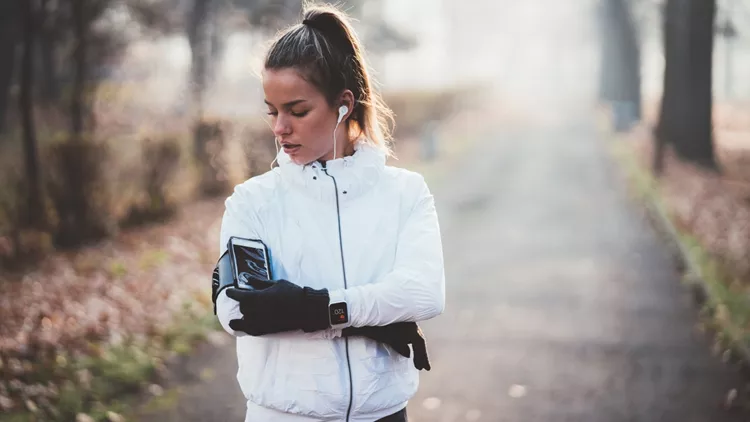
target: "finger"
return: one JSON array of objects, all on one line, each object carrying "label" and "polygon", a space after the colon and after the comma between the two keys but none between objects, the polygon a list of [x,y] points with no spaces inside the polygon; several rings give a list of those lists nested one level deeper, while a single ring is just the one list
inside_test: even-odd
[{"label": "finger", "polygon": [[267,313],[264,313],[254,307],[245,306],[245,312],[242,313],[242,319],[248,322],[248,326],[264,328],[273,325],[277,325],[279,322],[270,321]]},{"label": "finger", "polygon": [[421,338],[415,340],[412,344],[412,346],[414,349],[414,359],[413,359],[415,367],[420,370],[425,369],[428,371],[432,368],[429,361],[429,357],[427,352],[426,343],[423,338],[419,337]]},{"label": "finger", "polygon": [[227,289],[226,292],[227,296],[237,301],[241,302],[247,299],[256,297],[256,293],[253,291],[245,290],[232,287]]},{"label": "finger", "polygon": [[421,328],[415,323],[417,333],[420,337],[424,338],[424,334]]},{"label": "finger", "polygon": [[247,334],[247,330],[246,321],[242,319],[232,319],[234,320],[230,320],[229,325],[232,330],[237,331],[246,332]]},{"label": "finger", "polygon": [[411,355],[411,351],[408,344],[406,343],[393,343],[389,345],[395,350],[395,351],[401,355],[406,358],[409,358]]}]

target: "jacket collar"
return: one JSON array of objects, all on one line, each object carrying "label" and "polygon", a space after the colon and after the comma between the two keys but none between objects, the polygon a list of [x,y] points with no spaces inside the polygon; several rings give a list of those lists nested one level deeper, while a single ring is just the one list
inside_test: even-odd
[{"label": "jacket collar", "polygon": [[283,150],[279,151],[277,158],[282,179],[293,188],[302,189],[305,193],[322,200],[335,200],[334,184],[332,178],[334,178],[338,189],[339,201],[347,201],[364,194],[378,182],[385,167],[386,157],[385,152],[380,148],[362,140],[357,140],[354,145],[354,155],[327,161],[324,169],[321,163],[315,162],[304,165],[295,164]]}]

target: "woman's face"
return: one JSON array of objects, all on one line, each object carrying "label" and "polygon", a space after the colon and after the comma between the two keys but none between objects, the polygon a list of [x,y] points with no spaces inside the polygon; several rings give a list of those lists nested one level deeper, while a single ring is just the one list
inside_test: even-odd
[{"label": "woman's face", "polygon": [[[284,150],[295,163],[302,165],[318,160],[330,160],[333,156],[333,134],[337,119],[337,110],[329,105],[324,95],[315,87],[300,76],[296,70],[289,68],[283,69],[266,69],[263,73],[263,87],[273,132]],[[345,125],[342,120],[337,133],[337,157],[342,156],[347,144]]]}]

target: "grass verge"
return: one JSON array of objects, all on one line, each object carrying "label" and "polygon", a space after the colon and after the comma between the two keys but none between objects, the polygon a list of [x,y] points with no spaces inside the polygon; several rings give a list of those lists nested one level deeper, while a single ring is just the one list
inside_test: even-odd
[{"label": "grass verge", "polygon": [[[159,382],[159,377],[164,372],[166,363],[175,357],[188,354],[197,343],[204,340],[207,333],[218,328],[218,324],[210,309],[186,304],[180,321],[163,332],[142,340],[128,338],[114,346],[103,347],[94,343],[89,344],[90,352],[84,356],[69,356],[61,352],[48,362],[41,363],[33,373],[34,385],[43,390],[47,386],[54,386],[41,392],[35,392],[32,398],[25,400],[25,410],[0,415],[0,422],[35,422],[64,421],[89,422],[96,421],[121,422],[129,419],[125,416],[148,385]],[[13,382],[4,380],[5,388],[13,388]]]},{"label": "grass verge", "polygon": [[631,194],[644,204],[650,218],[658,232],[663,235],[669,244],[682,273],[682,280],[692,290],[694,297],[700,306],[704,324],[716,333],[715,352],[730,351],[750,365],[750,298],[716,257],[711,256],[692,233],[676,224],[675,219],[661,193],[659,182],[650,171],[640,163],[634,152],[624,140],[614,139],[610,146],[610,152],[627,179]]}]

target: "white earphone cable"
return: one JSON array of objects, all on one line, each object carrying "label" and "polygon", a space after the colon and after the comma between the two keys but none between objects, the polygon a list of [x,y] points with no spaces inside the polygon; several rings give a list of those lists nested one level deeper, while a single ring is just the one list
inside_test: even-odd
[{"label": "white earphone cable", "polygon": [[274,143],[276,150],[276,156],[275,156],[273,161],[272,161],[270,166],[271,170],[273,170],[273,166],[276,161],[277,161],[279,153],[279,146],[278,137],[274,137]]},{"label": "white earphone cable", "polygon": [[340,120],[338,121],[334,129],[333,136],[333,160],[337,159],[336,158],[336,149],[337,145],[336,140],[336,133]]}]

